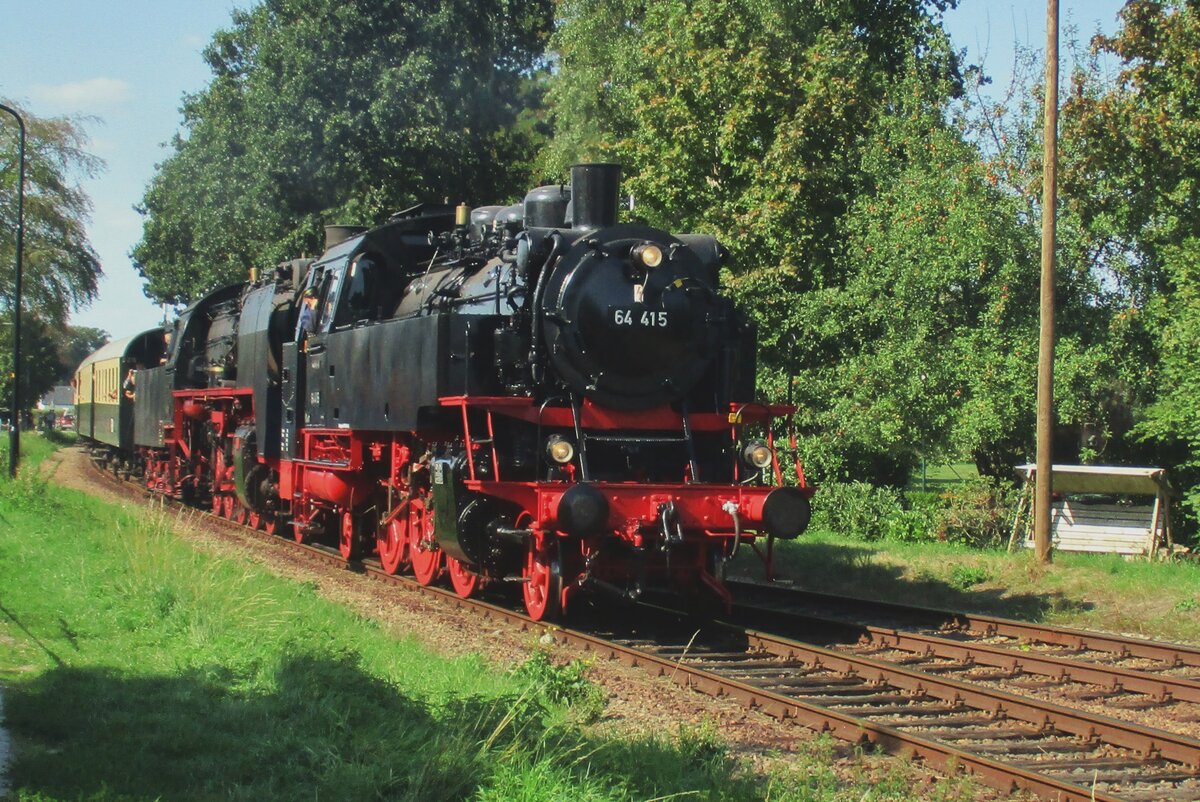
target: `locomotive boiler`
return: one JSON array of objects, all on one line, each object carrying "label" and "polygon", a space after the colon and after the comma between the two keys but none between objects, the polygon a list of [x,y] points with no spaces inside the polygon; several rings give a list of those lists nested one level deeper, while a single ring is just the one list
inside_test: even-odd
[{"label": "locomotive boiler", "polygon": [[446,574],[457,593],[469,597],[489,582],[518,581],[532,618],[561,616],[579,597],[636,596],[657,585],[698,600],[730,601],[723,580],[725,562],[746,542],[769,562],[772,539],[797,537],[808,526],[810,489],[797,462],[798,486],[784,486],[777,428],[793,409],[755,400],[755,329],[719,288],[725,250],[714,238],[619,222],[619,169],[615,164],[575,165],[569,185],[536,187],[514,206],[415,206],[374,229],[331,228],[321,257],[282,264],[245,284],[216,290],[183,312],[165,338],[159,365],[138,364],[129,447],[106,456],[159,491],[209,506],[219,514],[310,541],[335,542],[347,560],[374,555],[388,572],[410,571],[426,585]]}]

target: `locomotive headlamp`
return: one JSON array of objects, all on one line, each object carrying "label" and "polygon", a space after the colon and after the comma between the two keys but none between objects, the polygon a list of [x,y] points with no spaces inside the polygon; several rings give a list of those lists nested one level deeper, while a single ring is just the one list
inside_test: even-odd
[{"label": "locomotive headlamp", "polygon": [[552,435],[547,442],[547,454],[551,460],[559,464],[566,464],[572,461],[575,455],[575,448],[571,441],[560,435]]},{"label": "locomotive headlamp", "polygon": [[663,251],[659,246],[652,243],[644,243],[634,247],[631,254],[636,261],[648,268],[654,268],[660,265],[663,260]]},{"label": "locomotive headlamp", "polygon": [[749,465],[761,470],[766,468],[772,464],[773,458],[773,452],[771,448],[763,442],[758,440],[748,442],[742,452],[743,460]]}]

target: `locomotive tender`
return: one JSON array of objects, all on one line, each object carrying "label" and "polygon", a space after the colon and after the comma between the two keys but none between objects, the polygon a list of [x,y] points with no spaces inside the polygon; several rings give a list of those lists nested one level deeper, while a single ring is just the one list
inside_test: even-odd
[{"label": "locomotive tender", "polygon": [[[456,593],[469,597],[490,580],[520,579],[527,611],[534,619],[556,618],[589,591],[637,597],[648,585],[665,586],[694,598],[728,601],[723,565],[747,541],[769,565],[773,538],[795,538],[807,527],[811,492],[797,461],[798,486],[784,486],[774,435],[789,406],[755,403],[755,330],[719,290],[719,269],[726,252],[714,238],[617,223],[620,166],[583,163],[572,168],[571,186],[539,186],[514,207],[416,205],[372,230],[330,227],[321,257],[287,263],[246,283],[217,289],[185,309],[166,333],[156,330],[107,346],[81,365],[75,383],[81,403],[77,429],[94,443],[96,458],[171,497],[209,506],[218,514],[307,541],[336,542],[348,561],[373,548],[386,572],[409,570],[425,585],[447,572]],[[109,374],[124,376],[133,367],[136,390],[121,392]],[[316,305],[298,326],[301,305],[314,296]]]}]

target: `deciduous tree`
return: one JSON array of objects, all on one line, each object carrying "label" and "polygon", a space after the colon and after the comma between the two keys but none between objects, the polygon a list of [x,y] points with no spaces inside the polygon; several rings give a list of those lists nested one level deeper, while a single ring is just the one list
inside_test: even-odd
[{"label": "deciduous tree", "polygon": [[[98,173],[104,163],[87,151],[88,142],[82,120],[68,117],[42,118],[23,110],[7,99],[4,103],[21,111],[27,129],[26,150],[25,222],[23,292],[27,308],[37,309],[42,318],[62,324],[69,313],[94,299],[102,272],[100,263],[85,231],[91,214],[91,201],[79,182]],[[0,217],[4,222],[0,230],[0,303],[11,304],[15,258],[19,168],[18,161],[18,130],[8,115],[0,115]]]},{"label": "deciduous tree", "polygon": [[[41,397],[53,387],[58,380],[60,372],[57,325],[44,319],[37,315],[26,312],[22,319],[21,378],[22,410],[30,410]],[[13,371],[12,326],[11,312],[5,312],[0,315],[0,374],[4,379],[0,386],[0,406],[3,417],[8,418],[12,407],[12,383],[9,378]]]},{"label": "deciduous tree", "polygon": [[66,384],[72,377],[76,368],[89,355],[110,341],[110,334],[105,330],[89,327],[68,325],[58,343],[58,361],[60,369],[56,379],[57,383]]},{"label": "deciduous tree", "polygon": [[1196,402],[1200,379],[1200,181],[1200,6],[1187,0],[1130,0],[1122,11],[1120,28],[1113,37],[1097,36],[1091,46],[1097,56],[1113,56],[1121,67],[1113,80],[1101,70],[1099,59],[1077,74],[1062,116],[1064,145],[1070,157],[1063,166],[1063,188],[1081,222],[1086,241],[1109,271],[1110,281],[1122,294],[1126,304],[1116,323],[1153,334],[1132,357],[1142,374],[1141,382],[1158,390],[1157,398],[1142,417],[1138,430],[1163,445],[1184,447],[1192,473],[1183,477],[1194,507],[1200,507],[1200,414]]},{"label": "deciduous tree", "polygon": [[511,197],[526,186],[530,163],[540,139],[538,125],[524,110],[538,91],[536,76],[551,15],[551,0],[459,0],[449,3],[421,0],[381,3],[364,0],[266,0],[249,11],[234,13],[232,28],[218,33],[204,53],[214,75],[208,88],[184,100],[184,126],[142,200],[146,228],[133,254],[154,300],[180,302],[221,282],[240,278],[250,266],[266,266],[319,249],[322,223],[381,223],[387,215],[420,200],[490,202]]}]

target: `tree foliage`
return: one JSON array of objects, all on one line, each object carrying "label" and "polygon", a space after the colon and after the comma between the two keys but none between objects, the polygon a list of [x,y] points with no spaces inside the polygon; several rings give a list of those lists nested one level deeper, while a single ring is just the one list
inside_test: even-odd
[{"label": "tree foliage", "polygon": [[[86,233],[92,203],[78,181],[97,174],[104,162],[87,152],[88,139],[82,128],[83,120],[64,117],[41,118],[24,111],[7,99],[3,103],[19,110],[26,124],[26,176],[24,218],[23,296],[27,307],[35,309],[48,321],[63,323],[69,312],[93,301],[102,272],[100,263]],[[6,304],[11,305],[18,210],[18,129],[8,114],[0,115],[0,215],[6,223],[0,227],[0,291]]]},{"label": "tree foliage", "polygon": [[97,328],[81,326],[67,326],[57,345],[59,371],[56,377],[56,383],[65,384],[72,378],[75,370],[85,358],[110,341],[109,332]]},{"label": "tree foliage", "polygon": [[[1110,282],[1125,302],[1113,324],[1145,332],[1135,355],[1143,373],[1140,381],[1158,393],[1139,423],[1139,432],[1166,446],[1184,446],[1192,469],[1200,469],[1200,414],[1196,402],[1200,381],[1200,202],[1200,30],[1200,6],[1185,0],[1131,0],[1121,12],[1121,27],[1114,37],[1097,36],[1092,43],[1093,55],[1116,57],[1121,70],[1112,80],[1100,68],[1099,57],[1075,76],[1071,94],[1063,110],[1063,137],[1068,158],[1063,168],[1063,190],[1081,224],[1081,237],[1107,271]],[[1200,491],[1192,491],[1193,505],[1200,505]],[[1194,485],[1195,474],[1184,481]]]},{"label": "tree foliage", "polygon": [[[21,380],[22,410],[28,410],[58,382],[61,371],[61,363],[59,359],[59,337],[56,324],[48,322],[39,316],[27,313],[22,316],[21,351]],[[11,310],[0,314],[0,376],[4,377],[0,392],[0,408],[7,419],[12,408],[12,383],[9,378],[13,373],[12,324]]]},{"label": "tree foliage", "polygon": [[493,201],[523,190],[540,135],[537,120],[525,111],[540,92],[536,74],[551,16],[551,0],[352,2],[337,0],[267,0],[249,11],[235,12],[232,27],[217,34],[204,53],[214,75],[208,88],[184,100],[184,127],[142,201],[146,227],[133,255],[154,300],[181,302],[216,284],[242,276],[250,266],[268,264],[318,250],[321,224],[382,222],[386,215],[420,200]]},{"label": "tree foliage", "polygon": [[611,158],[625,163],[641,216],[672,230],[693,228],[716,233],[732,250],[730,285],[759,321],[763,384],[774,401],[792,394],[801,407],[807,461],[823,479],[847,476],[898,481],[918,456],[977,455],[991,467],[1022,451],[1031,433],[1036,352],[1036,248],[1028,199],[1002,182],[973,140],[960,103],[962,75],[937,21],[945,3],[893,2],[796,4],[765,0],[612,0],[600,3],[564,3],[564,23],[552,40],[562,68],[550,88],[556,140],[542,156],[547,167],[560,169],[574,158]]},{"label": "tree foliage", "polygon": [[[561,68],[549,90],[556,138],[542,156],[545,167],[560,170],[574,158],[609,158],[625,163],[641,216],[672,230],[692,228],[716,233],[732,249],[730,288],[750,308],[759,325],[762,386],[773,401],[791,395],[800,405],[807,461],[818,477],[902,481],[918,458],[974,458],[982,470],[1003,476],[1032,450],[1035,398],[1040,187],[1040,101],[1034,81],[1023,82],[1001,107],[967,95],[984,80],[977,70],[963,72],[938,22],[946,3],[886,2],[787,3],[776,0],[608,0],[598,3],[563,3],[563,24],[552,40]],[[1134,358],[1142,328],[1120,316],[1124,297],[1097,267],[1098,255],[1078,224],[1068,221],[1060,241],[1058,368],[1055,380],[1063,458],[1114,449],[1141,387]]]}]

